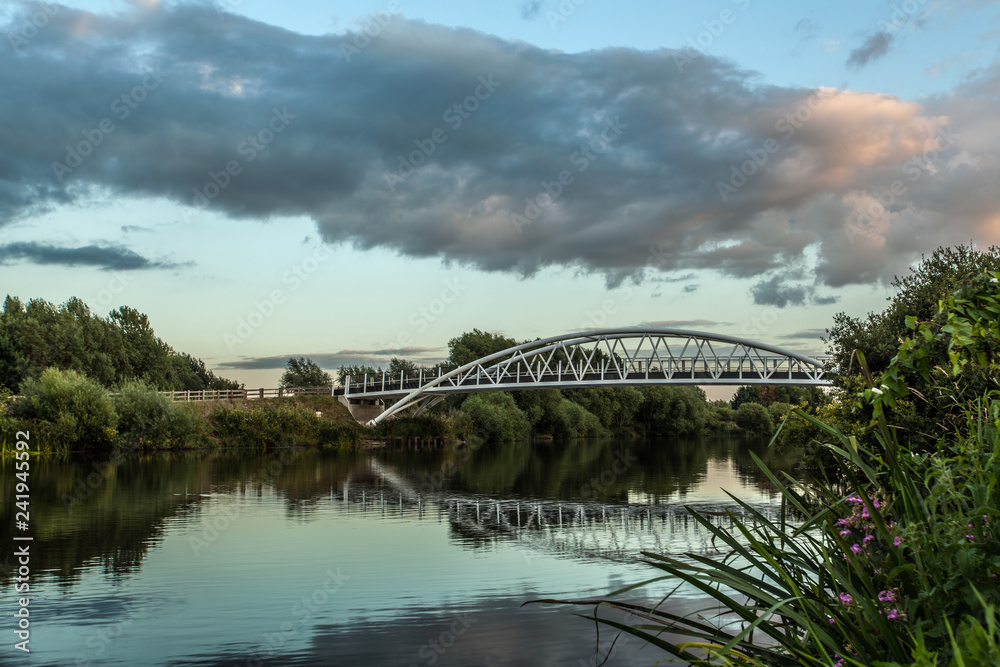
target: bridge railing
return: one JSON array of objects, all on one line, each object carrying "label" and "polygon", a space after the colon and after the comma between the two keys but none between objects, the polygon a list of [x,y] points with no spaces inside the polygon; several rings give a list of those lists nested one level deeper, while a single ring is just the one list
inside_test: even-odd
[{"label": "bridge railing", "polygon": [[184,402],[193,401],[270,399],[297,396],[329,396],[333,394],[334,388],[330,385],[313,387],[267,388],[247,389],[209,390],[193,390],[167,391],[159,393],[170,397],[174,401]]}]

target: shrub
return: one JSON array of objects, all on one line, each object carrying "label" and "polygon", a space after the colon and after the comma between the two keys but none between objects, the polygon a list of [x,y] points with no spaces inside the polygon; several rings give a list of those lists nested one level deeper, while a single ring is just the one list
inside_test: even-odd
[{"label": "shrub", "polygon": [[15,403],[11,409],[12,416],[38,421],[57,447],[102,446],[114,444],[117,437],[116,427],[118,419],[111,400],[100,384],[75,371],[64,371],[49,367],[36,378],[31,378],[22,384],[23,399]]},{"label": "shrub", "polygon": [[174,402],[143,381],[135,380],[122,385],[112,400],[118,416],[119,444],[126,447],[173,447],[188,444],[198,431],[198,420],[191,410]]},{"label": "shrub", "polygon": [[468,414],[476,433],[487,441],[496,442],[519,440],[527,438],[530,433],[530,425],[526,416],[517,406],[514,400],[509,394],[503,392],[474,394],[462,403],[462,410]]},{"label": "shrub", "polygon": [[741,404],[735,412],[734,419],[735,423],[742,429],[752,434],[765,435],[771,435],[774,431],[774,427],[771,415],[767,408],[758,403],[746,402]]},{"label": "shrub", "polygon": [[240,405],[218,405],[209,416],[212,432],[222,444],[230,446],[258,448],[270,448],[282,446],[305,445],[344,446],[356,443],[360,437],[358,427],[342,425],[317,416],[315,411],[298,403],[279,400],[268,400]]},{"label": "shrub", "polygon": [[546,421],[551,431],[551,435],[560,438],[595,437],[606,435],[607,431],[603,428],[599,419],[580,405],[566,398],[561,398],[554,408]]}]

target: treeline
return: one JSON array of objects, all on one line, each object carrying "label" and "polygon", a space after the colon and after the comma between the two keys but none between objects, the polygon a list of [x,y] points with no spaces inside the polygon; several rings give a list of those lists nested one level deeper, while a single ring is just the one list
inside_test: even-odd
[{"label": "treeline", "polygon": [[242,384],[214,375],[201,360],[175,350],[155,335],[147,316],[125,305],[112,312],[105,318],[92,314],[88,306],[78,298],[72,298],[60,307],[38,298],[24,304],[16,297],[7,296],[0,318],[0,388],[20,395],[24,382],[39,377],[46,368],[76,371],[107,389],[113,389],[127,382],[138,380],[158,390],[238,389]]}]

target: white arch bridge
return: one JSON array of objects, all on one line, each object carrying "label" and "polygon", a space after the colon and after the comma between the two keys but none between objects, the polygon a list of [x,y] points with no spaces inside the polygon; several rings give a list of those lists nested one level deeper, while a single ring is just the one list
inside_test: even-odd
[{"label": "white arch bridge", "polygon": [[[828,355],[809,356],[782,348],[726,335],[679,329],[638,327],[597,330],[561,335],[529,342],[486,356],[452,370],[438,369],[429,373],[422,371],[414,375],[381,373],[360,378],[346,377],[344,386],[333,389],[349,407],[372,405],[374,416],[368,423],[374,425],[409,408],[415,408],[418,415],[450,394],[489,391],[511,391],[546,388],[576,388],[689,384],[702,385],[791,385],[826,386],[831,384],[825,377],[825,363],[831,359]],[[399,399],[385,410],[381,407],[386,399]]]}]

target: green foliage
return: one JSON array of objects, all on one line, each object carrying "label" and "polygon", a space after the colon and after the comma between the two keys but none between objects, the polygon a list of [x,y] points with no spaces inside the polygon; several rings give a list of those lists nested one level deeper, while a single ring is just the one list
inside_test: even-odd
[{"label": "green foliage", "polygon": [[518,342],[511,338],[474,329],[472,332],[466,332],[448,342],[450,363],[458,367],[494,353],[502,351],[510,347],[516,346]]},{"label": "green foliage", "polygon": [[706,417],[705,430],[708,432],[713,432],[730,431],[736,428],[735,420],[735,411],[730,407],[729,402],[721,400],[717,400],[709,403]]},{"label": "green foliage", "polygon": [[704,392],[697,386],[651,386],[640,389],[643,399],[636,412],[636,423],[645,434],[655,436],[674,436],[681,437],[703,433],[708,413]]},{"label": "green foliage", "polygon": [[763,404],[757,386],[753,385],[740,386],[730,401],[730,407],[735,410],[745,403],[754,403]]},{"label": "green foliage", "polygon": [[[939,302],[971,279],[987,270],[1000,271],[1000,247],[993,246],[982,252],[969,245],[952,248],[937,248],[929,258],[923,257],[921,263],[903,278],[897,277],[891,284],[899,290],[890,300],[889,306],[882,313],[870,313],[864,318],[854,318],[841,313],[836,316],[828,339],[834,359],[834,372],[832,377],[840,382],[849,374],[854,349],[864,352],[869,370],[876,375],[887,369],[901,342],[911,334],[906,322],[908,316],[920,321],[929,321],[937,315]],[[858,373],[858,366],[854,363],[852,372]]]},{"label": "green foliage", "polygon": [[555,405],[550,414],[546,415],[544,431],[553,436],[560,439],[584,437],[595,437],[607,435],[607,431],[603,428],[599,419],[580,405],[566,398],[561,398],[559,402]]},{"label": "green foliage", "polygon": [[265,400],[233,405],[220,404],[208,415],[212,433],[222,445],[266,449],[285,446],[303,445],[339,447],[356,444],[360,438],[359,427],[331,421],[317,416],[315,411],[299,402],[276,400]]},{"label": "green foliage", "polygon": [[280,387],[312,387],[332,385],[333,381],[331,376],[310,359],[301,358],[289,358],[279,384]]},{"label": "green foliage", "polygon": [[337,374],[338,383],[342,385],[346,382],[346,378],[350,376],[352,382],[362,382],[367,374],[368,378],[381,377],[382,369],[363,365],[353,365],[351,366],[342,366],[338,369]]},{"label": "green foliage", "polygon": [[462,405],[462,410],[468,415],[477,434],[484,440],[495,442],[521,440],[527,438],[530,433],[530,425],[527,417],[517,406],[513,398],[506,392],[472,394]]},{"label": "green foliage", "polygon": [[871,399],[873,421],[885,415],[895,425],[902,425],[919,435],[925,448],[931,448],[941,431],[954,432],[963,426],[968,403],[987,392],[1000,388],[1000,273],[984,273],[971,279],[967,285],[940,302],[939,311],[930,321],[921,322],[914,318],[907,318],[907,324],[915,334],[902,344],[892,364],[879,378],[880,387],[868,391],[865,397]]},{"label": "green foliage", "polygon": [[118,418],[118,444],[123,447],[134,448],[149,448],[178,447],[191,444],[199,431],[199,421],[188,406],[176,403],[142,381],[132,381],[123,385],[112,399]]},{"label": "green foliage", "polygon": [[92,315],[87,305],[75,297],[58,307],[37,298],[24,305],[18,298],[7,296],[0,318],[0,384],[20,393],[24,382],[50,367],[76,371],[109,388],[132,379],[141,379],[161,390],[238,388],[238,383],[218,378],[199,360],[176,352],[155,335],[146,316],[131,308],[122,307],[103,318]]},{"label": "green foliage", "polygon": [[601,425],[610,432],[618,434],[629,434],[635,430],[635,415],[644,399],[644,395],[639,389],[632,387],[613,387],[567,390],[563,392],[566,397],[580,405],[599,419]]},{"label": "green foliage", "polygon": [[790,404],[782,402],[775,402],[767,405],[767,409],[771,418],[773,427],[779,426],[790,412],[792,408]]},{"label": "green foliage", "polygon": [[10,410],[13,416],[38,422],[59,448],[98,447],[114,444],[117,437],[116,427],[118,419],[111,400],[104,388],[77,371],[64,371],[54,368],[44,370],[38,377],[24,381],[22,388],[24,398],[14,403]]},{"label": "green foliage", "polygon": [[766,407],[759,403],[748,402],[740,405],[739,408],[735,411],[734,420],[738,427],[750,433],[760,435],[771,435],[774,431],[774,426],[771,414]]},{"label": "green foliage", "polygon": [[563,401],[563,394],[560,389],[546,388],[536,390],[512,392],[511,395],[518,407],[525,415],[532,429],[545,431],[548,427],[552,415],[556,408]]}]

